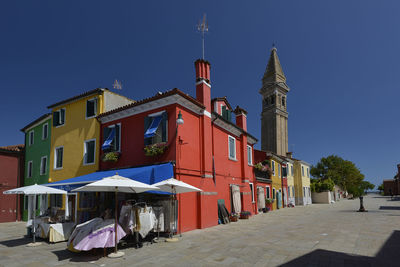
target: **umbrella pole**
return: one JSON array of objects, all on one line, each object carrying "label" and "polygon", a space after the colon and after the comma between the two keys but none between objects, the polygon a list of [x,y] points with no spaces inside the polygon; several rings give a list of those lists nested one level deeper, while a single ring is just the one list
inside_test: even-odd
[{"label": "umbrella pole", "polygon": [[33,219],[33,244],[35,244],[35,243],[36,239],[35,241],[36,231],[35,223],[36,211],[35,213],[36,205],[36,195],[33,195],[33,213],[32,211]]},{"label": "umbrella pole", "polygon": [[117,232],[118,222],[117,218],[118,212],[118,187],[115,187],[115,226],[114,230],[115,238],[115,248],[114,253],[109,254],[108,257],[113,258],[118,258],[124,256],[124,252],[118,252],[117,249],[117,239],[118,241]]},{"label": "umbrella pole", "polygon": [[117,189],[115,192],[115,253],[117,253],[117,216],[118,205],[117,201],[118,203]]}]

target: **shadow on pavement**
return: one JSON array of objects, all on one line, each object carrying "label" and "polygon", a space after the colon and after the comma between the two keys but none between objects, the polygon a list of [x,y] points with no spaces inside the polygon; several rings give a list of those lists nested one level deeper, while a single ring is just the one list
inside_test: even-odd
[{"label": "shadow on pavement", "polygon": [[[32,238],[20,238],[16,239],[3,241],[0,241],[0,244],[9,247],[13,247],[26,245],[32,242]],[[38,240],[38,242],[42,242],[40,241]]]},{"label": "shadow on pavement", "polygon": [[58,258],[59,261],[63,261],[69,259],[70,262],[85,262],[96,261],[104,256],[102,248],[101,251],[96,249],[88,252],[84,251],[76,253],[70,251],[66,249],[56,251],[52,251]]},{"label": "shadow on pavement", "polygon": [[394,231],[381,249],[375,257],[363,256],[319,249],[281,265],[279,265],[285,267],[300,266],[399,266],[399,260],[398,256],[400,249],[400,231]]},{"label": "shadow on pavement", "polygon": [[380,206],[380,208],[378,209],[383,210],[400,210],[400,206]]}]

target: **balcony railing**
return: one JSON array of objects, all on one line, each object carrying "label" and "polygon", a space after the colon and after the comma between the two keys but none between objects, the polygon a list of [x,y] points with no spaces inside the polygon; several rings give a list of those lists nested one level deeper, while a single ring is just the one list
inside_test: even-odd
[{"label": "balcony railing", "polygon": [[256,179],[259,181],[264,182],[271,182],[270,176],[268,172],[261,171],[256,169],[254,169]]}]

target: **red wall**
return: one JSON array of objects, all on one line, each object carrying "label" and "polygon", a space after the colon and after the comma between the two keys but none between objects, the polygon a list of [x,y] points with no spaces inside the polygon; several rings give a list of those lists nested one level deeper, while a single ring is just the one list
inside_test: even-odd
[{"label": "red wall", "polygon": [[[230,184],[236,184],[240,186],[242,197],[242,209],[255,214],[257,206],[251,202],[251,198],[249,182],[254,182],[253,166],[247,165],[247,138],[239,138],[216,126],[211,127],[211,118],[195,114],[177,104],[176,104],[117,120],[102,125],[102,130],[106,126],[121,122],[121,157],[117,163],[108,163],[100,162],[100,169],[117,168],[170,161],[175,161],[175,178],[202,189],[200,193],[186,193],[178,195],[179,206],[179,220],[178,224],[180,231],[184,232],[200,228],[205,228],[218,225],[218,208],[217,203],[218,199],[224,199],[227,209],[231,212]],[[165,109],[168,113],[168,140],[169,146],[167,153],[158,158],[144,156],[144,118],[148,115]],[[228,134],[236,138],[236,149],[237,161],[229,160],[228,153]],[[180,125],[176,135],[176,118],[180,110],[185,124]],[[214,183],[213,175],[212,153],[214,155],[216,183]]]},{"label": "red wall", "polygon": [[19,202],[19,196],[15,195],[4,195],[2,192],[11,189],[16,188],[21,186],[19,182],[21,178],[20,169],[19,159],[18,155],[16,155],[9,153],[11,154],[0,154],[0,218],[0,222],[10,222],[20,220],[20,203],[16,203]]}]

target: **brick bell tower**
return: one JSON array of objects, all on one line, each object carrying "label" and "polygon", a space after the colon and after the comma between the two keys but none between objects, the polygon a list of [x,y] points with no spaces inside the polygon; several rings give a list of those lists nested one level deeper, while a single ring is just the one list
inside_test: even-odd
[{"label": "brick bell tower", "polygon": [[287,94],[290,90],[286,83],[286,78],[283,72],[277,53],[277,49],[273,46],[266,70],[262,79],[262,87],[259,92],[262,96],[261,130],[261,150],[266,151],[271,151],[277,153],[278,155],[285,156],[288,151],[288,123],[287,100]]}]

